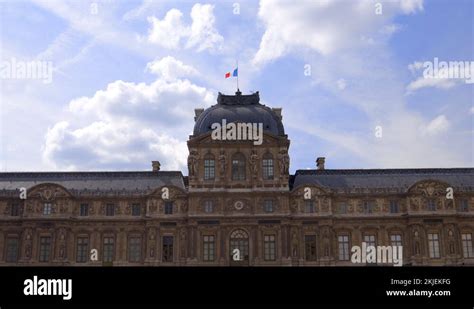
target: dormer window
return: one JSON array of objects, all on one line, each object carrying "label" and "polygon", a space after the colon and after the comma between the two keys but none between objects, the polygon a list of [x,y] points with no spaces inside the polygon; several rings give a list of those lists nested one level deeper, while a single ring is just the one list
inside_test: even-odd
[{"label": "dormer window", "polygon": [[43,208],[43,215],[50,215],[52,211],[52,204],[50,203],[44,203]]}]

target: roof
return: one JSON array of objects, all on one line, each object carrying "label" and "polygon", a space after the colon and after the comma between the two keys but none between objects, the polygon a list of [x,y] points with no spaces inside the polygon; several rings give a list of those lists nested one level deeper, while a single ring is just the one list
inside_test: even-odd
[{"label": "roof", "polygon": [[353,189],[386,189],[405,192],[413,185],[417,182],[424,180],[436,180],[444,182],[458,189],[469,191],[474,191],[474,168],[432,168],[430,169],[345,169],[303,170],[297,170],[293,180],[290,186],[292,188],[307,184],[320,186],[341,191],[349,191]]},{"label": "roof", "polygon": [[196,136],[212,131],[211,127],[213,123],[217,123],[221,124],[223,119],[228,123],[236,122],[241,123],[262,123],[264,132],[268,132],[277,136],[285,136],[284,128],[281,117],[274,112],[271,108],[260,103],[260,98],[258,92],[248,95],[242,95],[239,90],[235,95],[226,95],[219,93],[216,104],[205,110],[197,117],[194,128],[193,135]]},{"label": "roof", "polygon": [[137,194],[147,194],[164,185],[175,186],[185,190],[183,176],[181,172],[171,171],[131,171],[127,172],[12,172],[0,173],[0,196],[13,192],[22,187],[29,189],[39,184],[46,183],[51,183],[61,185],[73,194],[79,194],[99,192],[106,193]]}]

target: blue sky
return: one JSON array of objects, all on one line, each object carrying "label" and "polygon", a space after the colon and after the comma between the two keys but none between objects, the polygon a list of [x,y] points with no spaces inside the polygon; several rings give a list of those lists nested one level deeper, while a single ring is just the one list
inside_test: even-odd
[{"label": "blue sky", "polygon": [[[316,156],[325,156],[327,168],[470,167],[474,166],[473,121],[473,85],[460,78],[426,79],[420,66],[427,61],[473,61],[473,2],[468,0],[320,1],[179,1],[0,1],[1,20],[0,169],[5,171],[78,170],[150,170],[150,160],[161,160],[163,170],[181,170],[186,173],[187,139],[193,128],[194,108],[214,105],[218,91],[232,94],[235,90],[235,80],[224,79],[224,73],[233,69],[238,58],[240,88],[244,93],[259,90],[264,104],[283,108],[283,120],[290,139],[291,173],[297,169],[314,168]],[[21,63],[36,61],[53,64],[52,81],[47,83],[37,78],[8,78],[6,67],[14,61]]]}]

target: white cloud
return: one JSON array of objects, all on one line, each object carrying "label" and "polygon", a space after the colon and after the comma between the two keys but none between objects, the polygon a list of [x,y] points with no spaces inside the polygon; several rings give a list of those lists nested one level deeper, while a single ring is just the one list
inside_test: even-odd
[{"label": "white cloud", "polygon": [[260,47],[254,58],[254,64],[262,64],[275,59],[294,50],[310,49],[324,55],[328,55],[337,51],[355,47],[374,44],[378,39],[377,35],[389,35],[397,29],[393,28],[377,33],[376,29],[383,29],[386,23],[396,14],[409,14],[423,9],[422,0],[407,0],[383,2],[383,14],[376,15],[376,2],[372,1],[315,1],[311,0],[299,1],[297,6],[292,1],[261,0],[258,14],[266,28],[260,43]]},{"label": "white cloud", "polygon": [[471,107],[469,111],[470,114],[474,114],[474,107]]},{"label": "white cloud", "polygon": [[198,3],[193,6],[190,15],[193,23],[189,26],[185,25],[182,19],[183,13],[177,9],[172,9],[168,11],[163,19],[161,20],[153,16],[147,18],[151,25],[148,35],[148,41],[166,48],[177,49],[182,47],[181,41],[187,40],[185,48],[194,48],[198,51],[209,50],[218,50],[222,48],[223,38],[214,26],[215,22],[215,18],[213,12],[214,6],[209,4],[203,5]]},{"label": "white cloud", "polygon": [[166,80],[173,80],[180,77],[194,76],[199,75],[197,71],[194,67],[186,65],[182,62],[170,56],[168,56],[161,59],[157,59],[147,64],[146,69],[150,72],[156,74]]},{"label": "white cloud", "polygon": [[339,79],[337,82],[337,86],[340,90],[344,90],[346,87],[346,81],[343,79]]},{"label": "white cloud", "polygon": [[192,129],[193,110],[197,106],[210,106],[216,98],[209,90],[173,76],[173,79],[169,79],[171,73],[166,71],[173,65],[190,70],[190,67],[171,57],[153,61],[149,69],[158,71],[162,76],[150,84],[127,82],[118,80],[108,84],[106,88],[98,91],[91,97],[82,97],[72,100],[69,105],[69,118],[56,124],[48,130],[43,149],[43,161],[52,168],[71,169],[103,169],[112,168],[125,169],[138,166],[148,167],[148,161],[155,159],[160,160],[164,169],[185,169],[187,149],[185,139]]},{"label": "white cloud", "polygon": [[422,129],[422,133],[428,135],[435,135],[444,132],[448,129],[450,124],[445,115],[439,115],[431,121],[424,127]]},{"label": "white cloud", "polygon": [[407,90],[407,94],[413,93],[415,91],[420,89],[425,88],[431,87],[441,89],[449,89],[455,86],[456,84],[455,80],[444,78],[428,78],[420,77],[415,80],[409,83],[406,90]]}]

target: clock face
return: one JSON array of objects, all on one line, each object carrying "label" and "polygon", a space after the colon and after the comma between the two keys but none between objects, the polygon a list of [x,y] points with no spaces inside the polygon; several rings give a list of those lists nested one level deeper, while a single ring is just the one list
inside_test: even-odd
[{"label": "clock face", "polygon": [[244,205],[242,201],[236,201],[234,204],[234,208],[237,210],[239,210],[243,209]]}]

